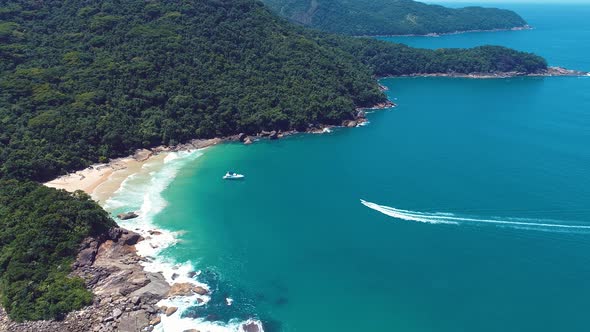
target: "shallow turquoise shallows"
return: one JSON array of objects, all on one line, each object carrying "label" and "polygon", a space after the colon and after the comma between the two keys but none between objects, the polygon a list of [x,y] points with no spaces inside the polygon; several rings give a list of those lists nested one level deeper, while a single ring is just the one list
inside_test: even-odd
[{"label": "shallow turquoise shallows", "polygon": [[[179,243],[163,253],[179,262],[190,261],[203,273],[198,277],[215,289],[210,304],[190,310],[186,315],[224,321],[256,315],[264,321],[266,331],[326,332],[391,331],[413,332],[590,331],[590,77],[577,78],[520,78],[493,80],[430,78],[385,79],[380,82],[389,88],[388,94],[400,107],[370,114],[368,126],[351,129],[337,129],[325,135],[299,135],[273,142],[261,141],[252,145],[228,144],[213,147],[183,168],[163,194],[169,205],[154,219],[162,228],[185,231]],[[465,34],[435,38],[414,37],[394,39],[421,47],[470,46],[492,43],[510,46],[544,55],[552,64],[590,71],[590,6],[514,6],[536,29],[531,31]],[[229,170],[247,175],[244,181],[225,181],[220,178]],[[233,306],[226,306],[226,296],[234,299]]]}]

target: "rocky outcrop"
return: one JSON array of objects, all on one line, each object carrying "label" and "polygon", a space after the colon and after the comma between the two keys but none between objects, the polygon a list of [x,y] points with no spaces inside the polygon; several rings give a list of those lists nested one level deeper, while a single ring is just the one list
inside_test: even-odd
[{"label": "rocky outcrop", "polygon": [[193,294],[192,290],[194,286],[190,283],[174,283],[176,284],[172,284],[167,295],[168,297],[185,296],[189,296]]},{"label": "rocky outcrop", "polygon": [[210,291],[201,286],[195,286],[190,283],[175,283],[171,285],[171,286],[168,292],[167,297],[190,296],[196,294],[203,295],[207,295]]},{"label": "rocky outcrop", "polygon": [[246,332],[262,332],[262,331],[257,323],[253,322],[247,322],[241,325],[242,329],[242,330]]},{"label": "rocky outcrop", "polygon": [[[398,105],[388,100],[387,101],[380,103],[378,103],[370,107],[358,108],[357,109],[357,119],[360,118],[365,118],[366,116],[364,110],[369,110],[382,109],[395,107]],[[362,116],[358,116],[361,111]]]},{"label": "rocky outcrop", "polygon": [[146,149],[140,149],[136,151],[133,156],[134,159],[141,162],[146,160],[150,158],[153,154],[154,152],[150,150]]},{"label": "rocky outcrop", "polygon": [[246,137],[244,141],[245,146],[246,145],[249,145],[253,143],[253,142],[250,137]]},{"label": "rocky outcrop", "polygon": [[588,72],[579,71],[575,70],[572,70],[561,67],[548,67],[547,70],[543,71],[540,76],[586,76],[590,75]]},{"label": "rocky outcrop", "polygon": [[354,120],[345,120],[344,122],[343,120],[342,126],[345,127],[352,128],[357,126],[357,122]]},{"label": "rocky outcrop", "polygon": [[193,292],[200,295],[205,295],[209,293],[210,292],[206,289],[200,286],[197,286],[193,288]]},{"label": "rocky outcrop", "polygon": [[274,131],[271,131],[269,135],[269,139],[274,140],[279,138],[278,136],[278,132],[273,130]]},{"label": "rocky outcrop", "polygon": [[0,309],[0,331],[28,332],[39,331],[79,332],[96,331],[115,331],[128,332],[151,331],[154,326],[149,322],[157,320],[158,312],[154,305],[169,292],[170,287],[161,274],[145,272],[140,264],[141,258],[136,254],[134,246],[141,238],[139,234],[120,228],[114,228],[99,237],[85,239],[82,243],[76,260],[72,266],[73,270],[72,275],[80,277],[85,281],[88,287],[94,294],[93,304],[78,311],[69,313],[62,321],[35,321],[20,323],[10,321],[5,312]]},{"label": "rocky outcrop", "polygon": [[584,71],[572,70],[561,67],[548,67],[545,69],[534,72],[518,72],[518,71],[502,72],[469,73],[456,73],[452,72],[448,73],[438,73],[420,74],[402,75],[399,77],[441,77],[462,78],[485,79],[501,78],[522,77],[520,76],[537,77],[562,76],[586,76],[590,74]]},{"label": "rocky outcrop", "polygon": [[139,215],[132,211],[132,212],[121,213],[117,215],[117,218],[121,220],[126,220],[130,219],[137,218]]},{"label": "rocky outcrop", "polygon": [[175,313],[178,309],[179,308],[175,307],[171,306],[173,307],[167,307],[165,311],[165,315],[168,316],[170,316]]}]

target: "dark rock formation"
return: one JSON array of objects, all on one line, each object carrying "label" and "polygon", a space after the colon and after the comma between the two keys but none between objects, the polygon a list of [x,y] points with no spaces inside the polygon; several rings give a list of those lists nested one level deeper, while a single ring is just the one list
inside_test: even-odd
[{"label": "dark rock formation", "polygon": [[122,213],[117,215],[117,219],[118,218],[121,220],[126,220],[136,218],[139,216],[134,212],[128,212],[126,213]]},{"label": "dark rock formation", "polygon": [[249,322],[242,324],[242,329],[246,332],[261,332],[261,331],[256,323],[252,322]]},{"label": "dark rock formation", "polygon": [[209,293],[210,292],[206,289],[200,286],[197,286],[193,288],[193,291],[197,294],[201,295],[205,295]]},{"label": "dark rock formation", "polygon": [[354,120],[345,120],[344,122],[343,120],[342,126],[350,128],[356,127],[357,126],[357,122]]}]

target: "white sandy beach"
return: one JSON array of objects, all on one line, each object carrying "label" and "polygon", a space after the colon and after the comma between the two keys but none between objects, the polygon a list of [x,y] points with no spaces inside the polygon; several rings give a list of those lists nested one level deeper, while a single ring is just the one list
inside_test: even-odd
[{"label": "white sandy beach", "polygon": [[131,158],[123,158],[107,164],[96,164],[77,172],[62,176],[49,182],[45,183],[46,186],[58,189],[64,189],[71,192],[78,190],[81,190],[87,193],[91,194],[97,186],[108,179],[110,175],[119,170],[127,168],[129,163],[134,160]]},{"label": "white sandy beach", "polygon": [[139,171],[144,163],[153,157],[152,151],[147,150],[140,150],[133,156],[111,160],[109,163],[97,164],[92,165],[85,169],[66,175],[57,178],[44,184],[47,186],[58,189],[63,189],[70,192],[81,190],[89,194],[100,203],[104,203],[120,186],[123,181],[129,176]]}]

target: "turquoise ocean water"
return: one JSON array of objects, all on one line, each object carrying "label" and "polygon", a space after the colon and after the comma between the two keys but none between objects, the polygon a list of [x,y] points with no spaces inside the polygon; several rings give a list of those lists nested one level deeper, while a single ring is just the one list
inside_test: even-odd
[{"label": "turquoise ocean water", "polygon": [[[590,77],[577,78],[518,78],[495,80],[432,78],[395,78],[381,80],[399,107],[369,114],[370,125],[353,129],[337,129],[325,135],[298,135],[274,142],[261,141],[249,146],[226,144],[207,149],[200,158],[193,157],[155,171],[142,183],[124,186],[115,197],[118,202],[113,212],[159,204],[150,222],[162,228],[179,232],[179,242],[160,254],[176,262],[189,262],[202,273],[197,278],[215,290],[207,305],[188,306],[183,316],[222,322],[256,316],[262,320],[266,331],[453,331],[588,331],[590,327],[590,85]],[[421,47],[463,47],[494,43],[544,55],[551,64],[590,71],[590,6],[513,5],[536,29],[531,31],[462,34],[437,38],[399,37],[389,39]],[[233,182],[220,180],[229,168],[247,175],[246,180]],[[158,199],[148,199],[152,190]],[[229,307],[226,298],[234,299]]]}]

